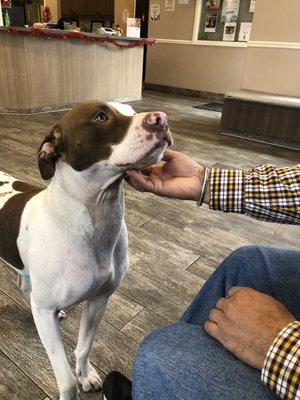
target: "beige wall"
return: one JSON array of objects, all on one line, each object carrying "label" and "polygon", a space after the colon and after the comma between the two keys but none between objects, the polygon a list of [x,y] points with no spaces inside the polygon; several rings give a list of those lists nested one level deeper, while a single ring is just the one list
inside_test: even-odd
[{"label": "beige wall", "polygon": [[[220,93],[241,89],[241,88],[292,96],[300,96],[300,27],[299,21],[300,9],[300,0],[257,0],[251,36],[251,41],[261,42],[262,47],[254,47],[250,44],[247,48],[166,43],[160,43],[155,47],[148,49],[146,82],[155,84]],[[163,0],[150,0],[154,3],[161,3],[161,20],[157,22],[149,21],[149,36],[161,39],[172,39],[191,40],[194,21],[194,13],[196,0],[190,0],[189,5],[180,6],[176,0],[176,13],[165,13]],[[286,48],[282,50],[282,45],[288,47],[291,42],[299,45],[297,49]],[[281,42],[279,47],[275,42]]]},{"label": "beige wall", "polygon": [[300,50],[277,49],[259,48],[248,48],[246,65],[242,87],[244,89],[253,90],[275,94],[300,97]]},{"label": "beige wall", "polygon": [[[247,50],[247,57],[243,82],[242,87],[245,89],[267,92],[274,94],[293,96],[300,97],[300,49],[289,48],[289,43],[300,44],[300,26],[299,22],[300,8],[300,1],[298,0],[280,0],[257,0],[257,7],[254,18],[251,40],[259,42],[260,47],[253,47],[249,46]],[[286,46],[287,48],[279,48],[276,43],[271,43],[272,48],[266,48],[270,44],[263,42],[281,42],[280,46]]]},{"label": "beige wall", "polygon": [[[243,71],[246,57],[246,48],[241,48],[206,46],[187,44],[181,44],[159,43],[158,45],[148,49],[147,61],[146,80],[147,83],[157,84],[181,88],[206,91],[216,93],[223,93],[229,91],[241,89]],[[161,17],[160,21],[151,21],[149,15],[149,37],[164,39],[192,40],[196,2],[201,0],[190,0],[189,5],[180,5],[176,0],[176,5],[175,12],[165,12],[164,9],[165,0],[151,0],[151,3],[160,4],[161,8]]]},{"label": "beige wall", "polygon": [[294,42],[300,42],[300,25],[299,21],[300,11],[300,0],[257,0],[253,23],[253,28],[251,34],[251,40],[256,41]]},{"label": "beige wall", "polygon": [[151,18],[149,18],[149,36],[154,37],[168,39],[176,39],[191,40],[192,37],[194,20],[196,0],[190,0],[190,5],[179,4],[176,0],[176,5],[175,12],[165,12],[165,0],[151,0],[149,4],[160,4],[160,20],[156,21],[151,21]]},{"label": "beige wall", "polygon": [[166,44],[160,43],[155,47],[148,49],[147,68],[147,82],[157,84],[175,87],[218,93],[223,93],[232,90],[240,90],[242,82],[242,77],[246,55],[246,48],[235,48],[174,44]]}]

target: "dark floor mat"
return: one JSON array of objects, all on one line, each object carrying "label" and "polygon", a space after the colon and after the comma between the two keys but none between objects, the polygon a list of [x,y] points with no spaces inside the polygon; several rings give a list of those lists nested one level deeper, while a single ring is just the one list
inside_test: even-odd
[{"label": "dark floor mat", "polygon": [[211,103],[206,103],[201,105],[195,106],[194,107],[194,108],[206,110],[218,112],[221,112],[222,114],[223,108],[223,104],[221,103],[213,102],[209,102]]}]

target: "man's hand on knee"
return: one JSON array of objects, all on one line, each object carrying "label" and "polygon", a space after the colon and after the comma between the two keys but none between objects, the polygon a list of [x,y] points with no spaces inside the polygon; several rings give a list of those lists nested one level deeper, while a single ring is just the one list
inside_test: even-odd
[{"label": "man's hand on knee", "polygon": [[269,296],[249,288],[235,287],[230,290],[229,295],[225,298],[220,298],[215,307],[211,312],[204,326],[205,331],[216,339],[226,348],[241,360],[255,368],[262,369],[267,352],[274,339],[283,327],[295,320],[292,314],[279,302]]}]

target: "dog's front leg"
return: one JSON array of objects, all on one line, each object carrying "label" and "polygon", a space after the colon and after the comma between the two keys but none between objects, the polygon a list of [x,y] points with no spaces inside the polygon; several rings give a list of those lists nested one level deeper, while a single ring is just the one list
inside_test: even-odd
[{"label": "dog's front leg", "polygon": [[89,359],[89,355],[97,329],[106,309],[108,297],[106,296],[100,296],[86,301],[84,307],[82,314],[80,325],[78,341],[75,351],[76,359],[76,371],[79,382],[82,386],[83,391],[88,392],[93,388],[96,390],[100,389],[102,383],[101,379],[95,370],[90,364]]},{"label": "dog's front leg", "polygon": [[78,400],[78,391],[76,379],[71,370],[67,360],[63,346],[62,340],[60,335],[57,314],[56,310],[41,309],[35,305],[33,300],[31,299],[32,312],[34,319],[41,341],[44,346],[49,358],[56,377],[60,395],[59,400]]}]

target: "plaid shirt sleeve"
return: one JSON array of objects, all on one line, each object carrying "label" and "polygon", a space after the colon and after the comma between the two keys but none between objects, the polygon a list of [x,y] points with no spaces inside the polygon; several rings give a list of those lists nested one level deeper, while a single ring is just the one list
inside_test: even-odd
[{"label": "plaid shirt sleeve", "polygon": [[238,170],[212,169],[210,180],[210,209],[219,210],[225,212],[231,212],[242,213],[261,220],[293,224],[300,224],[300,164],[294,167],[278,168],[271,165],[261,166],[247,170]]},{"label": "plaid shirt sleeve", "polygon": [[268,351],[261,374],[261,381],[278,395],[281,399],[288,400],[295,400],[300,399],[300,321],[295,321],[284,327],[274,340]]}]

